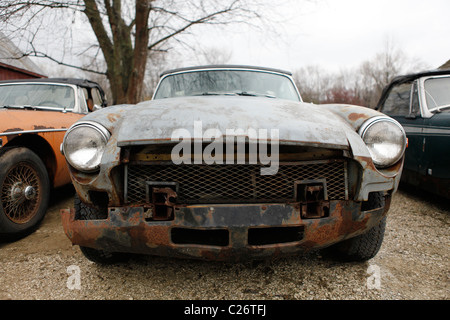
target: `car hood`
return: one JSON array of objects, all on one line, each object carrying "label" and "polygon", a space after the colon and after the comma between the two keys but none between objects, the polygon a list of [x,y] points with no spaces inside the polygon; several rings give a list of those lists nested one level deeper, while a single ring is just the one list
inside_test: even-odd
[{"label": "car hood", "polygon": [[113,106],[97,112],[83,119],[101,122],[113,133],[119,146],[170,142],[173,134],[177,129],[181,129],[185,132],[189,132],[190,137],[198,137],[199,127],[201,136],[209,129],[216,129],[223,135],[227,134],[227,129],[233,130],[241,129],[246,136],[252,130],[266,129],[270,140],[272,129],[278,129],[280,143],[287,144],[302,144],[326,146],[342,149],[348,149],[347,135],[355,132],[354,128],[343,118],[326,108],[313,104],[293,102],[285,100],[267,98],[249,97],[207,96],[209,97],[193,97],[173,98],[149,101],[134,105]]}]

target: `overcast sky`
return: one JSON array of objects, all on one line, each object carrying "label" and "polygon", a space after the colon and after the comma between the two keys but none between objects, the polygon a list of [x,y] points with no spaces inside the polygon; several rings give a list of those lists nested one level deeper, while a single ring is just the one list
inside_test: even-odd
[{"label": "overcast sky", "polygon": [[[262,26],[259,30],[244,24],[213,27],[201,25],[195,29],[183,40],[192,47],[208,52],[208,50],[222,51],[230,57],[221,63],[255,65],[282,69],[294,72],[305,66],[316,65],[329,72],[334,72],[356,68],[364,61],[373,59],[377,53],[384,52],[386,40],[403,52],[407,58],[419,60],[425,68],[436,69],[450,59],[450,0],[270,0],[263,0],[272,4],[261,15],[272,18],[280,22]],[[203,60],[185,48],[171,53],[168,68],[172,68],[206,64]],[[72,31],[74,35],[84,35],[76,39],[82,41],[86,37],[83,28],[91,28],[85,23]],[[43,64],[43,59],[36,61]]]},{"label": "overcast sky", "polygon": [[[331,71],[358,66],[361,62],[373,58],[375,54],[383,51],[387,39],[409,57],[418,59],[431,68],[436,68],[450,59],[450,0],[320,0],[309,3],[298,0],[284,0],[277,10],[277,14],[284,14],[287,20],[277,28],[278,36],[269,32],[262,32],[243,26],[228,28],[228,32],[219,31],[201,32],[195,38],[201,45],[230,50],[231,58],[228,63],[259,65],[284,69],[293,71],[307,65],[319,65]],[[183,61],[183,65],[195,64],[196,61]]]}]

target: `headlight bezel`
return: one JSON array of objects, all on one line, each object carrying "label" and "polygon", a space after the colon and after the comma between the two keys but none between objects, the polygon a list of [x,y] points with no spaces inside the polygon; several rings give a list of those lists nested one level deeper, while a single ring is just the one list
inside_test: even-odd
[{"label": "headlight bezel", "polygon": [[[390,167],[394,165],[400,161],[404,155],[406,149],[407,143],[407,139],[406,134],[404,129],[400,123],[394,119],[386,116],[375,116],[365,121],[361,126],[358,131],[358,133],[368,149],[375,167],[379,169],[382,169]],[[372,151],[373,151],[369,145],[366,141],[366,135],[372,127],[382,122],[387,122],[394,125],[398,128],[399,132],[402,136],[403,141],[399,146],[401,151],[390,159],[385,159],[381,162],[377,160]]]},{"label": "headlight bezel", "polygon": [[[62,143],[61,148],[66,160],[70,166],[79,171],[86,173],[94,173],[100,171],[100,161],[93,166],[89,167],[81,166],[77,163],[75,163],[71,160],[66,146],[67,140],[70,135],[74,130],[82,128],[87,128],[96,130],[100,135],[103,145],[103,149],[105,148],[111,136],[111,134],[105,127],[98,123],[93,121],[84,121],[77,123],[73,124],[67,131],[65,135]],[[104,151],[104,149],[99,156],[100,160]]]}]

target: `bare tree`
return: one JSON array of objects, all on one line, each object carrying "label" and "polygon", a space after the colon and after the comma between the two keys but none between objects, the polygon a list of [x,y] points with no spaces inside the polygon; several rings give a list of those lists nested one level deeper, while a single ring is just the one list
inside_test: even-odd
[{"label": "bare tree", "polygon": [[347,69],[342,69],[337,73],[330,73],[317,66],[306,66],[298,70],[294,73],[297,85],[301,92],[303,99],[308,102],[321,103],[340,103],[357,104],[372,108],[375,107],[383,89],[394,77],[406,73],[423,71],[429,67],[418,59],[409,57],[401,50],[395,47],[390,39],[386,39],[384,49],[380,52],[375,54],[374,57],[365,61],[355,68]]},{"label": "bare tree", "polygon": [[148,101],[152,97],[160,78],[161,73],[165,70],[176,67],[173,64],[173,62],[168,60],[168,56],[166,52],[156,51],[149,51],[149,57],[147,61],[147,65],[144,86],[144,94],[143,99]]},{"label": "bare tree", "polygon": [[305,102],[320,103],[326,98],[326,94],[331,88],[333,83],[332,79],[331,74],[319,66],[315,65],[309,65],[299,69],[295,71],[293,75],[297,86],[301,94],[302,98]]},{"label": "bare tree", "polygon": [[[168,52],[173,42],[183,42],[181,36],[200,25],[224,25],[234,23],[249,23],[253,20],[262,18],[258,12],[260,2],[251,0],[199,0],[193,1],[171,0],[61,0],[57,1],[47,0],[1,0],[0,5],[0,23],[3,30],[26,42],[27,46],[24,55],[47,58],[59,64],[98,74],[104,75],[108,78],[112,93],[113,103],[135,103],[141,100],[145,89],[144,80],[150,52]],[[86,62],[73,62],[65,58],[69,47],[76,50],[76,56],[90,56],[94,59],[104,58],[104,69],[96,69],[93,62],[86,66]],[[64,45],[59,48],[50,47],[45,50],[39,45],[38,37],[47,37],[47,43],[53,43],[51,35],[58,32],[63,41]],[[89,24],[91,28],[83,33],[75,31],[82,22]],[[95,37],[90,37],[88,31],[92,31]],[[60,28],[65,22],[67,27]]]},{"label": "bare tree", "polygon": [[[364,84],[364,90],[366,90],[364,99],[368,106],[375,107],[378,100],[384,87],[390,83],[395,76],[411,72],[418,72],[428,68],[421,60],[407,56],[404,51],[396,47],[391,39],[386,38],[383,51],[376,54],[375,57],[362,63],[359,68],[358,72],[360,75],[360,84]],[[370,94],[366,89],[371,87]]]},{"label": "bare tree", "polygon": [[232,51],[228,48],[210,47],[206,47],[208,48],[201,49],[197,56],[197,60],[199,64],[225,64],[229,62],[232,56]]}]

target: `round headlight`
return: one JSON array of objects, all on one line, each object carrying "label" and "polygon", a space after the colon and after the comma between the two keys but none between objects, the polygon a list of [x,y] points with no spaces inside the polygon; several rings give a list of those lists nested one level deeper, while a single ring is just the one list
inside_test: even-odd
[{"label": "round headlight", "polygon": [[105,128],[94,122],[78,123],[68,130],[64,139],[63,146],[63,152],[69,164],[76,169],[85,172],[91,172],[96,171],[99,169],[102,156],[110,136],[109,132]]},{"label": "round headlight", "polygon": [[393,165],[402,158],[406,145],[406,136],[403,128],[398,122],[390,118],[381,116],[370,119],[364,123],[359,132],[363,140],[368,148],[374,163],[377,167],[382,168]]}]

